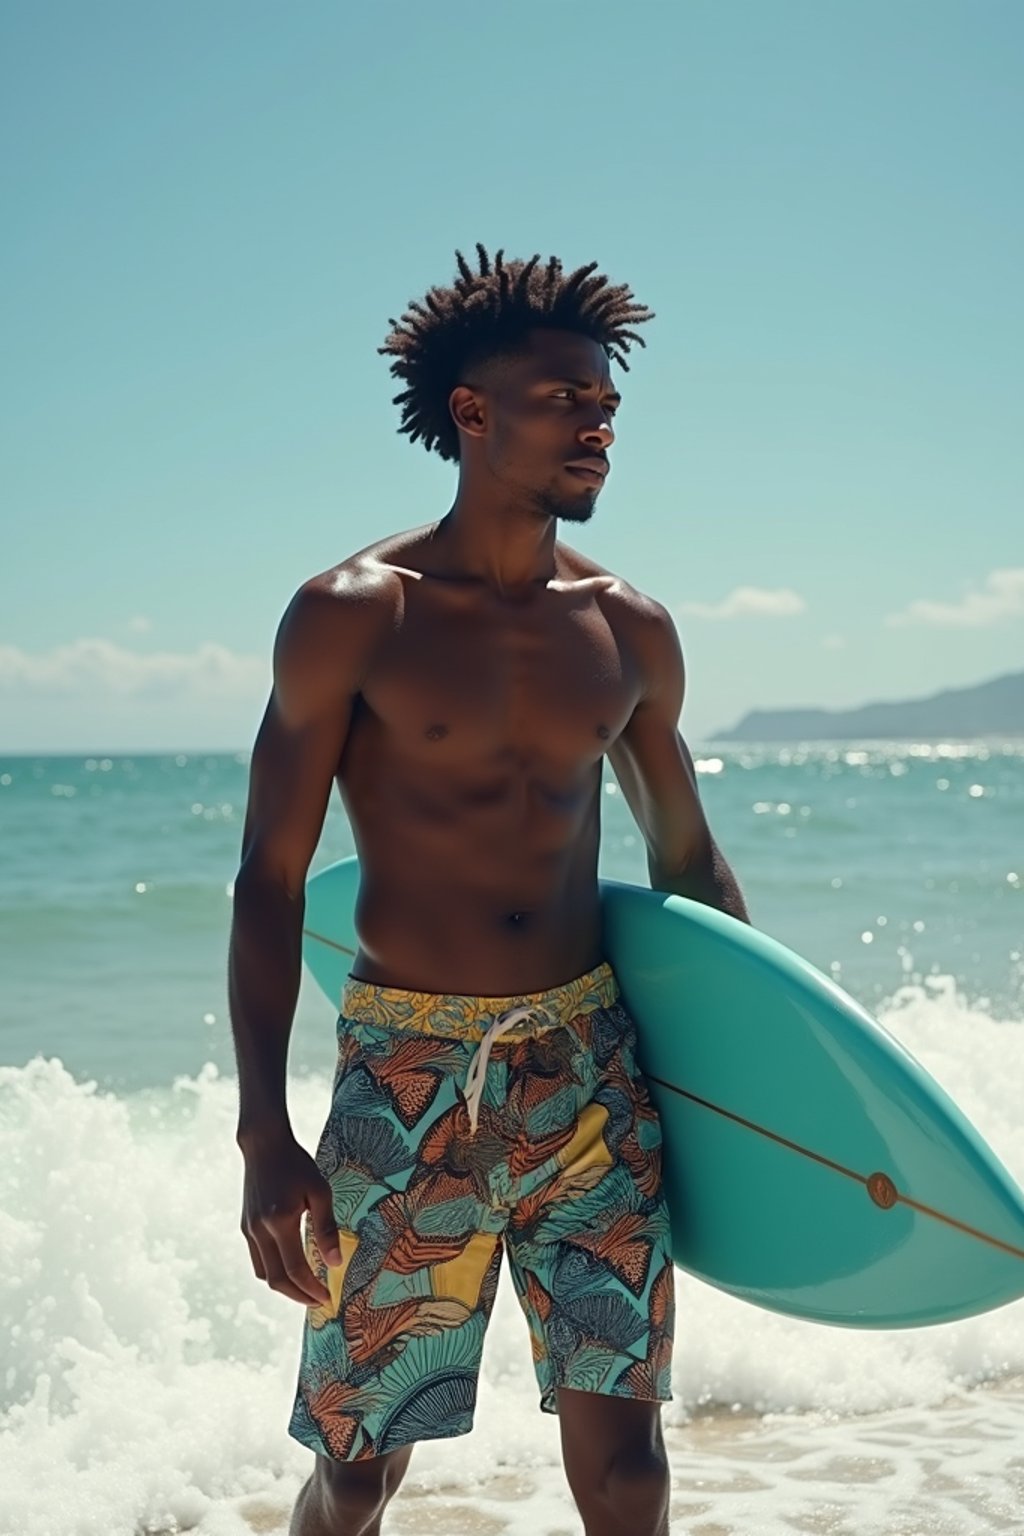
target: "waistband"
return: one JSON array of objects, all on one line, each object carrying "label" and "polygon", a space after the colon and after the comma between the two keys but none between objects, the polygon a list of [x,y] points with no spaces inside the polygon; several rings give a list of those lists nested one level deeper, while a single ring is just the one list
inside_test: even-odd
[{"label": "waistband", "polygon": [[480,1041],[499,1017],[514,1011],[525,1010],[535,1016],[504,1031],[510,1040],[525,1039],[599,1008],[610,1007],[619,999],[620,989],[610,963],[603,962],[582,976],[545,991],[498,997],[431,993],[373,984],[349,976],[343,985],[339,1025],[346,1020],[360,1021],[392,1029],[410,1030],[427,1035]]}]

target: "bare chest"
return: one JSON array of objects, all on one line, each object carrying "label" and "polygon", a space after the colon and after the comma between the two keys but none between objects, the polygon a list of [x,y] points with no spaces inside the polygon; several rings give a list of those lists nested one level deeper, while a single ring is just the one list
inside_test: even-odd
[{"label": "bare chest", "polygon": [[406,605],[402,620],[365,681],[363,696],[373,714],[405,750],[440,762],[457,758],[501,757],[521,763],[555,759],[574,764],[597,759],[622,731],[637,701],[639,681],[636,667],[599,601],[590,593],[544,593],[537,601],[519,605],[469,601],[457,595],[416,591]]}]

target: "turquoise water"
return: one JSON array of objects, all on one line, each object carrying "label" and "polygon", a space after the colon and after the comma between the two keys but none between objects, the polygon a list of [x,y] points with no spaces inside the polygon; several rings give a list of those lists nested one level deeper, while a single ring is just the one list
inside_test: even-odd
[{"label": "turquoise water", "polygon": [[[0,760],[0,971],[3,977],[3,1061],[21,1065],[37,1052],[59,1056],[72,1071],[116,1089],[163,1084],[212,1060],[223,1072],[233,1067],[226,1004],[226,950],[245,803],[248,754],[181,754],[123,757],[22,757]],[[753,921],[827,972],[875,1012],[906,983],[946,975],[966,998],[1002,1019],[1020,1018],[1024,924],[1024,742],[926,745],[908,743],[788,747],[695,747],[702,796],[714,834],[743,886]],[[610,776],[603,797],[602,875],[647,884],[643,842]],[[293,1034],[292,1067],[320,1070],[331,1058],[333,1038],[328,1006],[304,978]],[[311,869],[353,851],[347,820],[335,797]]]}]

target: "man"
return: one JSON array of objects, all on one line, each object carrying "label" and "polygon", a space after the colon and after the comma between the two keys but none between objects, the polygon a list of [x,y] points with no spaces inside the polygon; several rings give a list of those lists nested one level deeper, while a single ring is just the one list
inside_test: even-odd
[{"label": "man", "polygon": [[[743,900],[702,815],[692,759],[677,730],[685,685],[679,642],[666,609],[557,539],[557,522],[587,522],[606,478],[619,398],[609,373],[651,314],[589,264],[565,277],[558,259],[504,262],[478,245],[479,273],[460,255],[456,282],[413,303],[382,349],[405,384],[401,430],[460,467],[456,500],[441,521],[388,537],[305,583],[288,606],[275,641],[273,690],[255,745],[231,940],[230,994],[240,1082],[238,1140],[245,1162],[243,1229],[257,1277],[307,1308],[291,1433],[317,1455],[292,1517],[292,1536],[373,1536],[419,1439],[466,1434],[471,1427],[483,1337],[496,1292],[503,1242],[529,1329],[543,1412],[558,1413],[566,1474],[589,1536],[665,1536],[670,1483],[659,1414],[669,1389],[675,1303],[657,1118],[635,1061],[635,1031],[603,953],[597,873],[603,756],[608,757],[647,844],[651,886],[712,903],[746,920]],[[294,1141],[285,1104],[286,1051],[299,982],[305,879],[320,833],[335,778],[361,858],[357,953],[341,1001],[332,1108],[314,1159]]]}]

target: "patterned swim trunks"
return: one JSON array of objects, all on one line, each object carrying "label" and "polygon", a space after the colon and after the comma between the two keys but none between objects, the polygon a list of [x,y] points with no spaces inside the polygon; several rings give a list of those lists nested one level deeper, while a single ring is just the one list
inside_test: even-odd
[{"label": "patterned swim trunks", "polygon": [[500,999],[430,994],[346,980],[338,1023],[339,1051],[330,1111],[315,1161],[331,1185],[343,1263],[327,1267],[306,1218],[303,1241],[310,1266],[330,1292],[331,1303],[307,1309],[290,1435],[321,1455],[343,1461],[364,1460],[424,1439],[454,1437],[472,1430],[483,1341],[497,1291],[503,1241],[517,1297],[527,1318],[542,1412],[557,1413],[558,1386],[638,1400],[670,1401],[675,1308],[668,1214],[661,1188],[661,1129],[635,1058],[636,1032],[610,966],[604,963],[576,980],[544,992]]}]

